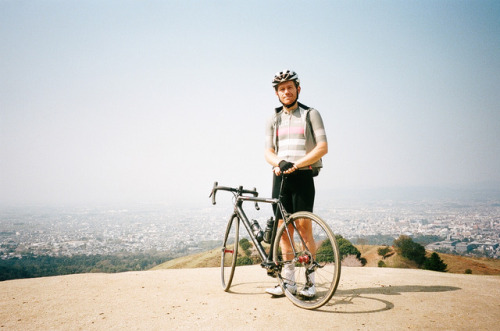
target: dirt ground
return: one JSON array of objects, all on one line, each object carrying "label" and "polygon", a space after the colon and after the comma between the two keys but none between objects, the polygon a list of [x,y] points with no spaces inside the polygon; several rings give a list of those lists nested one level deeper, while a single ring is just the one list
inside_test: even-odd
[{"label": "dirt ground", "polygon": [[497,330],[500,323],[500,277],[441,273],[421,270],[381,268],[343,268],[339,287],[333,299],[326,306],[314,311],[305,310],[294,306],[285,298],[272,298],[264,292],[265,288],[275,286],[275,280],[266,276],[265,271],[258,266],[237,267],[231,294],[221,290],[219,268],[178,269],[110,274],[84,274],[0,282],[0,330],[186,330],[233,330],[275,329],[290,330],[321,330],[337,328],[343,330]]}]

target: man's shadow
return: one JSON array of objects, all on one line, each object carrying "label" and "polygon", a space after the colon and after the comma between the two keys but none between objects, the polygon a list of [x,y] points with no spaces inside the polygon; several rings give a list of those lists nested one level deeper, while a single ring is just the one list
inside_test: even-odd
[{"label": "man's shadow", "polygon": [[[443,292],[460,290],[462,288],[449,286],[432,286],[410,285],[404,285],[400,286],[388,286],[368,288],[364,288],[341,290],[337,290],[333,298],[324,306],[318,309],[317,311],[332,313],[347,314],[355,314],[380,312],[390,310],[394,308],[394,304],[390,301],[364,295],[401,295],[402,293],[419,292]],[[365,309],[358,309],[355,307],[362,307]],[[357,304],[358,301],[364,304]]]}]

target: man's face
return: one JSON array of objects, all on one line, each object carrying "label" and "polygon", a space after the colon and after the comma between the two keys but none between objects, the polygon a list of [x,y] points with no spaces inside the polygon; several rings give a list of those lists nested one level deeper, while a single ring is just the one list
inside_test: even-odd
[{"label": "man's face", "polygon": [[292,106],[297,100],[298,96],[300,92],[300,86],[298,87],[297,88],[294,81],[288,81],[280,84],[278,86],[276,90],[276,93],[279,98],[280,102],[285,106]]}]

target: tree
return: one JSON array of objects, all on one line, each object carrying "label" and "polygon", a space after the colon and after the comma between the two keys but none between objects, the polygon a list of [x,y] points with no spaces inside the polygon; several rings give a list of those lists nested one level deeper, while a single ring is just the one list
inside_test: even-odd
[{"label": "tree", "polygon": [[[340,235],[335,235],[339,250],[340,255],[339,258],[341,262],[346,256],[352,255],[364,265],[366,264],[366,259],[361,258],[361,254],[357,248],[348,240],[344,238]],[[316,259],[320,262],[333,262],[334,260],[332,248],[330,240],[326,238],[322,243],[317,249],[316,255]]]},{"label": "tree", "polygon": [[350,255],[354,255],[359,259],[361,255],[361,254],[358,249],[354,246],[352,244],[350,241],[344,238],[340,235],[336,235],[336,240],[338,244],[340,254],[340,258],[341,260],[346,256]]},{"label": "tree", "polygon": [[444,272],[446,271],[447,266],[436,252],[433,252],[430,257],[431,258],[426,259],[423,265],[424,269],[429,270]]},{"label": "tree", "polygon": [[425,248],[421,245],[413,241],[410,237],[405,235],[401,235],[398,239],[394,240],[394,246],[396,250],[402,256],[416,262],[420,266],[422,266],[426,259],[425,252]]},{"label": "tree", "polygon": [[316,258],[318,262],[333,262],[334,260],[334,256],[333,251],[330,240],[326,238],[317,249],[316,254]]}]

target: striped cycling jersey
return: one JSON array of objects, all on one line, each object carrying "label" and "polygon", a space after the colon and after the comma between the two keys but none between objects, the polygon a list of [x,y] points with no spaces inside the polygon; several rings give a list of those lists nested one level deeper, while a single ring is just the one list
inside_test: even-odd
[{"label": "striped cycling jersey", "polygon": [[[327,142],[326,135],[322,119],[318,111],[314,109],[307,109],[303,107],[299,107],[291,113],[282,110],[269,119],[266,126],[266,149],[273,148],[279,158],[291,162],[295,162],[312,150],[316,145],[317,142]],[[322,167],[320,160],[311,166],[314,167]],[[311,125],[307,125],[306,116],[309,110],[309,119]]]}]

